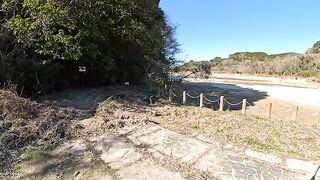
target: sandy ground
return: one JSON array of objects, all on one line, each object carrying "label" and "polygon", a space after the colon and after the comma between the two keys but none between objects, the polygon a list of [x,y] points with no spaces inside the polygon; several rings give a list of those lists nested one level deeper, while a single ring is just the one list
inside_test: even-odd
[{"label": "sandy ground", "polygon": [[288,77],[283,77],[263,76],[243,75],[239,74],[214,74],[210,75],[210,78],[226,80],[233,80],[240,81],[238,80],[247,81],[253,81],[256,83],[262,83],[278,85],[284,86],[284,85],[288,86],[307,87],[316,88],[320,88],[320,84],[318,83],[312,82],[308,79],[304,78]]},{"label": "sandy ground", "polygon": [[[194,90],[194,88],[198,86],[196,93],[203,91],[207,94],[214,90],[216,95],[211,98],[216,98],[223,94],[230,101],[234,103],[240,102],[242,99],[246,98],[253,106],[248,108],[248,113],[263,117],[266,117],[267,111],[271,102],[272,104],[272,119],[275,120],[291,121],[296,106],[298,106],[298,115],[297,122],[304,124],[316,124],[320,123],[320,85],[315,83],[311,83],[304,79],[296,79],[266,77],[246,76],[224,74],[226,75],[219,74],[215,74],[209,79],[200,79],[190,78],[185,81],[190,85],[186,89]],[[239,106],[236,110],[240,110]]]}]

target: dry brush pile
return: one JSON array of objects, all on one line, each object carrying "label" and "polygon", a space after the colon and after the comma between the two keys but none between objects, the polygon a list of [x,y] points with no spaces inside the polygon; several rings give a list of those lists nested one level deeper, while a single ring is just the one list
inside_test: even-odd
[{"label": "dry brush pile", "polygon": [[68,108],[63,108],[55,106],[51,106],[43,105],[33,101],[26,99],[20,97],[13,92],[9,91],[0,90],[0,172],[7,170],[17,157],[22,150],[31,145],[39,145],[45,147],[51,146],[61,142],[70,137],[71,127],[70,129],[71,120],[79,118],[79,114],[76,109]]},{"label": "dry brush pile", "polygon": [[99,104],[97,108],[94,116],[88,119],[81,121],[75,126],[77,131],[78,136],[99,135],[103,134],[110,131],[115,131],[115,132],[124,127],[128,127],[133,126],[146,124],[150,120],[150,116],[155,116],[154,112],[152,111],[152,107],[161,105],[161,102],[154,103],[155,99],[151,98],[147,95],[135,94],[128,94],[124,95],[111,96],[107,99]]}]

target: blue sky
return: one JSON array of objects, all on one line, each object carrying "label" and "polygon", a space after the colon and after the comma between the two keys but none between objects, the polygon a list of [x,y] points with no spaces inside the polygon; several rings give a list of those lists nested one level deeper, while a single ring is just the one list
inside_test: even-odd
[{"label": "blue sky", "polygon": [[274,53],[296,52],[303,53],[317,41],[320,40],[320,0],[198,0],[161,0],[161,7],[169,17],[171,22],[178,25],[177,37],[182,47],[183,52],[181,56],[188,60],[192,59],[197,60],[209,60],[216,56],[225,57],[234,52],[253,51],[261,51],[273,54]]}]

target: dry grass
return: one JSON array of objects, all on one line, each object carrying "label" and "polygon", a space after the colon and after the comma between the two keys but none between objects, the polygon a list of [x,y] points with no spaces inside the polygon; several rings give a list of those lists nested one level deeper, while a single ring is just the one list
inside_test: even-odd
[{"label": "dry grass", "polygon": [[199,133],[210,137],[224,144],[227,143],[231,143],[243,148],[247,148],[247,147],[261,151],[277,154],[283,157],[293,157],[305,159],[311,159],[320,162],[320,126],[315,126],[297,125],[295,124],[277,121],[270,121],[262,118],[251,116],[244,116],[240,114],[231,112],[223,112],[223,113],[204,108],[202,109],[194,107],[180,106],[182,107],[172,107],[165,110],[164,112],[162,108],[156,109],[163,115],[160,117],[153,117],[152,120],[161,123],[161,125],[184,134],[189,134]]},{"label": "dry grass", "polygon": [[10,91],[0,90],[0,167],[0,171],[3,171],[10,166],[17,157],[27,146],[35,144],[46,146],[50,146],[61,142],[70,136],[70,121],[77,118],[78,114],[76,110],[71,108],[62,108],[42,105],[32,101],[20,97]]},{"label": "dry grass", "polygon": [[[102,129],[116,129],[140,123],[144,123],[148,121],[159,123],[163,126],[183,134],[201,133],[223,143],[232,143],[244,148],[248,147],[254,149],[265,152],[274,153],[286,157],[295,157],[309,160],[312,159],[320,162],[320,127],[316,125],[312,126],[295,124],[288,122],[266,120],[257,116],[244,116],[236,112],[219,112],[204,108],[201,109],[193,106],[176,106],[172,104],[167,104],[163,102],[159,102],[151,106],[145,101],[138,97],[127,96],[119,99],[113,98],[100,103],[95,117],[89,121],[92,126],[92,132]],[[97,122],[100,126],[96,126]]]}]

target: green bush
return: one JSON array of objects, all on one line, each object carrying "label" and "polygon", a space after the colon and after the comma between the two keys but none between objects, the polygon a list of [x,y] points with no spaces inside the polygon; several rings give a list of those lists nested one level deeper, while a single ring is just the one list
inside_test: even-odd
[{"label": "green bush", "polygon": [[[19,92],[23,90],[26,95],[34,95],[39,92],[43,93],[59,89],[87,86],[100,86],[129,81],[133,84],[149,82],[154,83],[161,83],[165,78],[165,74],[176,61],[175,55],[179,52],[179,45],[175,37],[175,27],[168,22],[163,11],[159,7],[159,1],[133,0],[107,0],[103,1],[87,0],[78,0],[72,1],[64,0],[52,1],[30,0],[14,3],[10,0],[5,0],[0,5],[0,87],[9,82],[17,84]],[[86,66],[86,72],[79,72],[79,66]]]},{"label": "green bush", "polygon": [[32,96],[38,93],[47,93],[53,90],[57,87],[58,81],[63,77],[60,77],[60,70],[63,68],[59,64],[52,62],[48,61],[46,63],[38,59],[30,59],[26,60],[14,60],[6,65],[6,74],[7,80],[10,79],[10,83],[17,84],[17,91],[22,93],[26,96]]},{"label": "green bush", "polygon": [[299,72],[298,71],[297,75],[303,77],[312,77],[316,76],[319,72],[318,71],[310,70],[303,70]]}]

